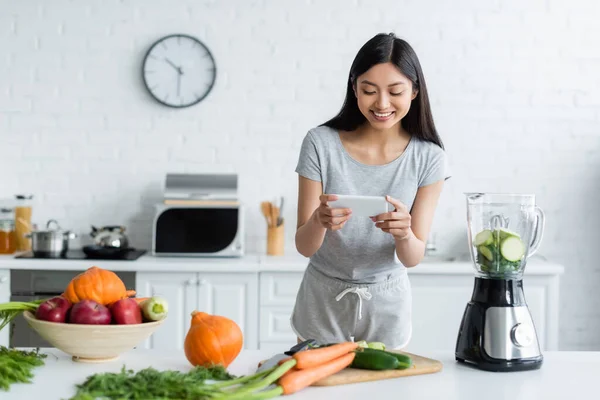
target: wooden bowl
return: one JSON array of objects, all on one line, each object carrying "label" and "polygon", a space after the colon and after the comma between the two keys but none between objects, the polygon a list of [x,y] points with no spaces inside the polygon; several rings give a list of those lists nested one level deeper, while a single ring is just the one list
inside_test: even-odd
[{"label": "wooden bowl", "polygon": [[23,315],[30,327],[53,346],[72,356],[73,361],[95,363],[113,361],[119,357],[119,355],[136,347],[149,337],[165,320],[125,325],[93,325],[50,322],[36,319],[33,313],[25,311]]}]

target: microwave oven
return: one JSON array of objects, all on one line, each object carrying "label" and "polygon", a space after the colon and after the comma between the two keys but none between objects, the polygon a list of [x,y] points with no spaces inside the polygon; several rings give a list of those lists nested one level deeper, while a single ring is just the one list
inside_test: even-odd
[{"label": "microwave oven", "polygon": [[156,256],[182,256],[241,257],[244,253],[244,210],[241,204],[223,205],[211,203],[199,205],[180,205],[158,204],[153,226],[152,249],[152,254]]},{"label": "microwave oven", "polygon": [[153,225],[152,246],[152,254],[156,256],[223,257],[242,257],[245,249],[244,208],[237,198],[237,174],[177,174],[171,173],[166,176],[163,203],[157,204]]}]

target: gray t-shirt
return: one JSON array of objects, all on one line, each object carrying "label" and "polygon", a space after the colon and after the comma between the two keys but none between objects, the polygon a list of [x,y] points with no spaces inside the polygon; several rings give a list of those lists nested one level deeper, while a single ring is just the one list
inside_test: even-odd
[{"label": "gray t-shirt", "polygon": [[[446,155],[443,149],[433,143],[412,138],[402,155],[385,165],[369,165],[361,163],[351,157],[344,147],[337,131],[329,127],[322,126],[310,129],[303,141],[296,170],[298,174],[312,180],[322,182],[324,194],[337,194],[381,196],[389,195],[399,200],[411,210],[418,188],[450,177]],[[393,236],[376,227],[370,218],[352,216],[341,230],[333,231],[327,230],[322,246],[310,259],[311,266],[327,276],[353,283],[373,283],[392,278],[403,266],[396,256]]]}]

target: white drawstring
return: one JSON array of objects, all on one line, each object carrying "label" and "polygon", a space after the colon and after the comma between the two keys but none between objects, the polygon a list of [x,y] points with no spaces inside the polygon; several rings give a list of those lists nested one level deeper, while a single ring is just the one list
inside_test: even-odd
[{"label": "white drawstring", "polygon": [[370,300],[372,297],[372,293],[368,292],[368,288],[364,287],[363,288],[355,287],[351,287],[346,289],[336,296],[336,301],[340,301],[347,293],[354,293],[358,295],[359,299],[359,319],[362,319],[362,300]]}]

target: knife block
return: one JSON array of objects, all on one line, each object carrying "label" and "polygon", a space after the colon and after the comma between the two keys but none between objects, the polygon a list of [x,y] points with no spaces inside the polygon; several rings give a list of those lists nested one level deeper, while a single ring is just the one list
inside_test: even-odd
[{"label": "knife block", "polygon": [[284,255],[284,222],[277,226],[267,226],[267,254],[272,255],[279,256]]}]

